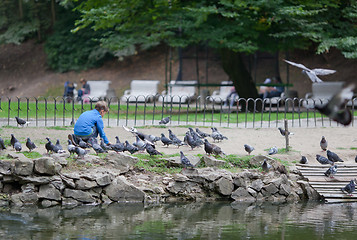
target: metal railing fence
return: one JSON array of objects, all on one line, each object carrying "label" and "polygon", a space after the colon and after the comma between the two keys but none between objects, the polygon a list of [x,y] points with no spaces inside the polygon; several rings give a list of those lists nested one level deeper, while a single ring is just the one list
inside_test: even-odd
[{"label": "metal railing fence", "polygon": [[[283,119],[289,119],[291,127],[339,126],[313,108],[316,105],[324,104],[329,100],[325,99],[278,98],[268,99],[239,98],[235,100],[233,107],[229,104],[230,100],[208,97],[169,96],[155,95],[157,96],[133,96],[124,99],[114,98],[105,99],[109,107],[109,112],[105,117],[104,122],[108,127],[123,126],[135,126],[158,125],[160,120],[165,117],[170,116],[172,121],[167,125],[180,125],[211,126],[253,128],[278,127]],[[58,97],[1,97],[0,102],[0,126],[16,126],[15,116],[19,117],[31,122],[31,126],[69,126],[74,124],[79,115],[85,111],[93,109],[98,99],[85,99],[78,102],[70,98]],[[355,111],[356,97],[346,107],[350,107],[354,117]],[[353,118],[351,125],[355,126]]]}]

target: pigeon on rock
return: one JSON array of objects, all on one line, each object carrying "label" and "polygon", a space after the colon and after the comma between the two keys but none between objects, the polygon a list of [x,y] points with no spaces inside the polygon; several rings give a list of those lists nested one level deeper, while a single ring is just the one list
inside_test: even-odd
[{"label": "pigeon on rock", "polygon": [[274,147],[270,148],[268,152],[269,155],[273,155],[278,153],[278,149],[275,145]]},{"label": "pigeon on rock", "polygon": [[[281,128],[280,126],[278,129],[279,130],[281,135],[284,136],[285,136],[286,130]],[[288,131],[288,135],[294,135],[294,133]]]},{"label": "pigeon on rock", "polygon": [[322,156],[317,154],[316,157],[316,159],[319,163],[324,164],[328,164],[332,165],[333,163],[333,162],[326,158]]},{"label": "pigeon on rock", "polygon": [[322,138],[320,142],[320,146],[323,151],[326,151],[327,149],[328,143],[324,136],[322,136]]},{"label": "pigeon on rock", "polygon": [[54,151],[54,147],[56,146],[54,146],[49,138],[50,137],[46,137],[47,141],[48,141],[45,145],[45,149],[47,150],[47,154],[50,154],[50,152],[53,153]]},{"label": "pigeon on rock", "polygon": [[25,120],[18,117],[15,117],[17,124],[21,126],[27,125],[31,122],[28,122]]},{"label": "pigeon on rock", "polygon": [[350,195],[348,196],[352,196],[352,195],[355,190],[355,184],[354,180],[351,180],[350,183],[349,183],[343,188],[340,189],[344,192],[346,192]]},{"label": "pigeon on rock", "polygon": [[55,146],[56,149],[58,149],[58,151],[61,150],[63,150],[63,148],[60,143],[59,139],[57,139]]},{"label": "pigeon on rock", "polygon": [[329,150],[327,150],[327,156],[330,161],[335,162],[344,162],[336,153],[332,152]]},{"label": "pigeon on rock", "polygon": [[80,147],[75,147],[75,152],[78,156],[78,158],[81,157],[83,159],[85,155],[89,153],[90,151],[91,150],[87,150]]},{"label": "pigeon on rock", "polygon": [[71,155],[75,153],[75,144],[74,146],[71,140],[68,140],[68,144],[67,149],[70,154]]},{"label": "pigeon on rock", "polygon": [[102,149],[106,151],[111,150],[111,147],[109,145],[105,144],[104,140],[105,139],[101,138],[100,145]]},{"label": "pigeon on rock", "polygon": [[337,122],[346,126],[350,124],[352,120],[352,115],[351,111],[347,108],[346,109],[346,105],[353,97],[353,92],[355,85],[351,84],[344,88],[332,97],[330,101],[324,105],[322,106],[315,105],[315,109],[319,111],[321,113],[327,116],[331,119]]},{"label": "pigeon on rock", "polygon": [[159,124],[164,124],[165,125],[170,122],[170,117],[166,117],[164,118],[161,120],[160,120]]},{"label": "pigeon on rock", "polygon": [[108,151],[105,150],[97,143],[95,138],[91,137],[88,141],[90,145],[91,145],[93,149],[97,154],[98,156],[98,153],[104,153]]},{"label": "pigeon on rock", "polygon": [[333,165],[328,169],[327,170],[324,174],[326,177],[334,178],[334,176],[337,172],[337,165]]},{"label": "pigeon on rock", "polygon": [[90,147],[88,144],[87,142],[86,144],[85,140],[84,142],[82,138],[79,138],[78,146],[81,148],[85,149]]},{"label": "pigeon on rock", "polygon": [[289,64],[302,69],[303,74],[307,75],[313,83],[319,83],[323,82],[319,77],[318,79],[317,75],[327,75],[332,74],[336,72],[335,70],[325,69],[310,69],[306,67],[302,64],[295,63],[287,60],[283,60],[288,63],[290,63]]},{"label": "pigeon on rock", "polygon": [[14,147],[16,152],[20,152],[22,150],[22,146],[20,142],[18,140],[16,143],[15,141]]},{"label": "pigeon on rock", "polygon": [[37,148],[36,147],[35,143],[30,140],[30,138],[27,138],[26,142],[26,146],[29,150],[30,153],[33,149]]},{"label": "pigeon on rock", "polygon": [[244,144],[244,148],[246,152],[250,155],[250,154],[254,149],[255,151],[255,148],[247,144]]},{"label": "pigeon on rock", "polygon": [[189,167],[195,168],[194,167],[187,157],[184,155],[182,151],[180,151],[180,156],[181,164],[182,164],[184,168]]},{"label": "pigeon on rock", "polygon": [[205,139],[204,144],[204,149],[206,153],[207,154],[209,155],[213,153],[213,147],[211,143],[209,143],[207,139]]},{"label": "pigeon on rock", "polygon": [[262,168],[264,172],[269,172],[269,171],[272,167],[267,161],[265,158],[264,161],[262,165]]},{"label": "pigeon on rock", "polygon": [[307,164],[308,163],[308,159],[304,156],[303,155],[300,161],[301,164]]}]

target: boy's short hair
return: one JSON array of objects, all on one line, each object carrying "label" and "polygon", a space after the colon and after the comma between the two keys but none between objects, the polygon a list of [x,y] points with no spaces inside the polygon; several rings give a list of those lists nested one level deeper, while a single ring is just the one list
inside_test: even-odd
[{"label": "boy's short hair", "polygon": [[104,101],[98,101],[95,106],[95,109],[99,111],[99,113],[102,109],[103,110],[106,112],[110,111],[109,110],[107,103]]}]

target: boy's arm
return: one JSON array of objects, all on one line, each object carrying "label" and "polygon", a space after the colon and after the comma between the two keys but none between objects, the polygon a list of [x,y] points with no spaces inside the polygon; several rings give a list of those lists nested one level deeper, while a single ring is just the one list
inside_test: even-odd
[{"label": "boy's arm", "polygon": [[105,134],[104,130],[104,126],[103,121],[101,116],[99,116],[97,122],[97,130],[101,138],[103,138],[104,141],[107,145],[109,142],[109,141]]}]

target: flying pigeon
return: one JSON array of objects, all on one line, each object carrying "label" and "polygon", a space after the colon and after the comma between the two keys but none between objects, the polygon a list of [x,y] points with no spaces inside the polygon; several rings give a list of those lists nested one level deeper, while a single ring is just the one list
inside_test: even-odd
[{"label": "flying pigeon", "polygon": [[355,184],[354,180],[351,180],[350,183],[349,183],[343,188],[340,189],[344,192],[346,192],[350,195],[348,196],[352,196],[352,194],[355,190]]},{"label": "flying pigeon", "polygon": [[301,164],[307,164],[308,163],[308,159],[304,156],[303,155],[300,161]]},{"label": "flying pigeon", "polygon": [[327,170],[324,174],[326,177],[334,178],[334,176],[337,172],[337,165],[333,165],[328,169]]},{"label": "flying pigeon", "polygon": [[333,96],[329,102],[322,106],[315,105],[315,109],[319,111],[321,113],[327,116],[333,120],[337,122],[346,126],[350,124],[352,120],[352,115],[350,110],[345,107],[349,100],[351,100],[353,96],[353,91],[355,87],[355,84],[351,84],[346,87]]},{"label": "flying pigeon", "polygon": [[328,164],[332,165],[333,163],[333,162],[326,158],[322,156],[317,154],[316,157],[316,159],[319,163],[324,164]]},{"label": "flying pigeon", "polygon": [[159,123],[160,124],[164,124],[165,125],[170,122],[170,117],[166,117],[162,119]]},{"label": "flying pigeon", "polygon": [[71,140],[68,140],[68,144],[67,149],[70,154],[71,155],[75,153],[75,145],[73,145]]},{"label": "flying pigeon", "polygon": [[132,154],[133,154],[138,151],[140,150],[136,147],[132,145],[127,141],[125,141],[125,143],[124,148],[125,146],[125,151],[127,151],[131,153]]},{"label": "flying pigeon", "polygon": [[327,156],[330,161],[335,162],[344,162],[336,153],[332,152],[329,150],[327,150]]},{"label": "flying pigeon", "polygon": [[198,135],[202,138],[203,138],[211,136],[210,134],[205,133],[201,131],[197,128],[196,127],[196,131]]},{"label": "flying pigeon", "polygon": [[317,75],[327,75],[332,74],[336,72],[335,70],[325,69],[310,69],[306,67],[302,64],[295,63],[287,60],[283,60],[286,62],[296,67],[303,69],[302,72],[308,76],[313,83],[317,82],[318,83],[324,82],[319,78],[318,79]]},{"label": "flying pigeon", "polygon": [[163,154],[156,150],[152,145],[148,144],[146,144],[146,148],[145,146],[147,153],[149,153],[150,156],[155,155],[163,155]]},{"label": "flying pigeon", "polygon": [[180,155],[181,163],[182,164],[184,168],[189,167],[195,168],[194,167],[187,157],[184,155],[182,151],[180,151]]},{"label": "flying pigeon", "polygon": [[21,143],[18,141],[14,143],[14,147],[16,152],[20,152],[22,149]]},{"label": "flying pigeon", "polygon": [[267,161],[265,158],[264,161],[262,165],[262,168],[264,172],[269,172],[269,171],[272,167]]},{"label": "flying pigeon", "polygon": [[168,138],[162,133],[161,134],[161,141],[163,144],[163,146],[167,146],[167,147],[174,142],[171,141],[173,140],[171,140]]},{"label": "flying pigeon", "polygon": [[268,152],[269,155],[273,155],[278,153],[278,149],[275,145],[274,147],[270,148]]},{"label": "flying pigeon", "polygon": [[[286,130],[281,128],[280,126],[278,129],[283,137],[284,135],[285,137]],[[294,135],[294,133],[288,131],[288,135]]]},{"label": "flying pigeon", "polygon": [[255,148],[247,144],[244,144],[244,148],[246,152],[250,155],[250,154],[254,149],[255,151]]},{"label": "flying pigeon", "polygon": [[35,143],[30,140],[30,138],[27,138],[26,142],[26,146],[29,150],[30,153],[33,149],[37,148],[36,147]]},{"label": "flying pigeon", "polygon": [[328,143],[324,136],[322,136],[322,138],[320,142],[320,146],[323,151],[326,151],[327,149]]},{"label": "flying pigeon", "polygon": [[6,147],[3,139],[0,137],[0,150],[2,150],[6,149]]},{"label": "flying pigeon", "polygon": [[25,124],[27,125],[31,122],[28,122],[25,120],[18,117],[15,117],[17,124],[21,126],[24,126]]}]

